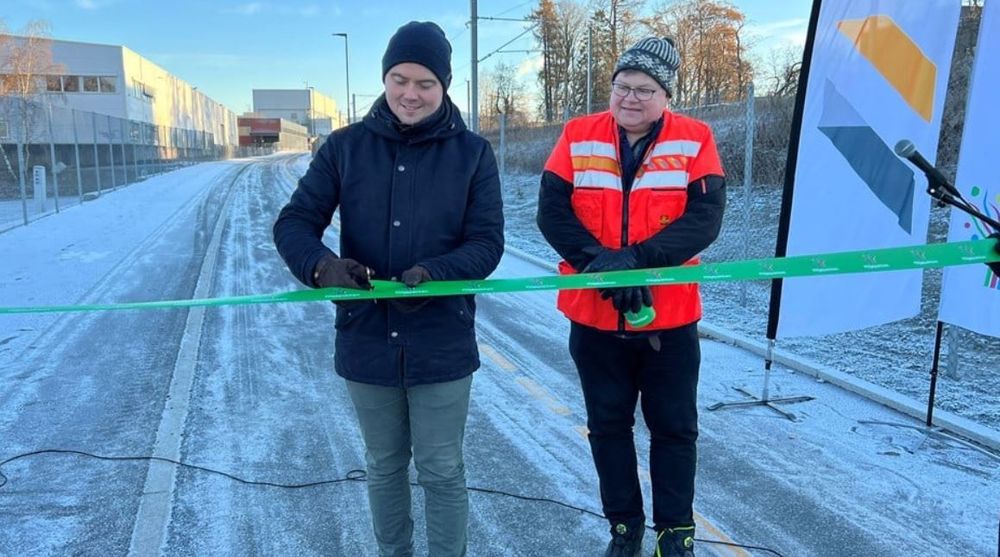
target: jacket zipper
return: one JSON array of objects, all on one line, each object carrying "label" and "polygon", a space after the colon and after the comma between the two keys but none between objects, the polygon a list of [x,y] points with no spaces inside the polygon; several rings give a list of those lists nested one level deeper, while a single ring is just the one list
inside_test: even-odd
[{"label": "jacket zipper", "polygon": [[[636,181],[639,177],[640,171],[645,163],[645,160],[656,143],[657,138],[651,138],[649,143],[646,147],[640,160],[640,164],[632,178],[632,182],[626,190],[624,182],[622,185],[623,195],[622,218],[622,226],[620,244],[622,249],[628,246],[629,201],[630,192]],[[625,318],[623,312],[619,312],[618,319],[618,330],[623,333],[626,332],[625,327]],[[621,154],[620,137],[618,143],[618,147],[619,159],[623,158]],[[621,161],[619,161],[619,166],[621,171]]]}]

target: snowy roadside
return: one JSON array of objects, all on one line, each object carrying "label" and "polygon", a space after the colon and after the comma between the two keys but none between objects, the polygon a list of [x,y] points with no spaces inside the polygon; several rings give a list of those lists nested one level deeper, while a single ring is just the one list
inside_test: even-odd
[{"label": "snowy roadside", "polygon": [[[920,316],[887,325],[825,337],[788,339],[778,342],[779,348],[893,391],[926,406],[934,344],[938,292],[941,278],[941,270],[926,270],[922,310]],[[965,332],[959,353],[960,369],[954,374],[943,373],[939,376],[936,406],[996,431],[1000,429],[1000,339]],[[729,203],[720,239],[702,256],[705,261],[724,261],[773,256],[777,232],[776,208],[780,206],[780,188],[754,188],[750,237],[755,242],[744,250],[742,222],[744,191],[737,185],[729,190]],[[706,321],[761,343],[765,342],[770,286],[767,282],[745,283],[746,306],[742,305],[743,286],[729,283],[712,284],[703,287]],[[559,258],[541,236],[534,224],[539,176],[521,174],[504,176],[504,198],[508,244],[553,263]],[[934,230],[940,230],[945,215],[936,211]],[[944,369],[945,353],[941,364]]]},{"label": "snowy roadside", "polygon": [[[813,395],[814,401],[787,407],[802,419],[793,423],[765,408],[702,412],[697,507],[702,538],[711,538],[712,528],[739,542],[775,548],[785,555],[918,555],[934,548],[947,555],[990,555],[996,543],[996,502],[1000,496],[1000,461],[995,454],[938,431],[928,429],[885,406],[779,365],[774,372],[773,395]],[[326,402],[327,390],[308,391],[309,376],[288,382],[289,368],[321,369],[328,354],[298,339],[308,306],[285,306],[293,314],[267,316],[267,306],[212,314],[221,326],[206,328],[205,375],[185,459],[256,477],[301,471],[307,480],[352,468],[362,458],[346,401]],[[481,298],[479,322],[485,364],[476,379],[467,458],[470,485],[532,495],[548,495],[588,508],[598,508],[598,492],[584,436],[585,411],[565,345],[568,324],[554,308],[554,292]],[[360,491],[303,494],[238,487],[223,479],[191,472],[183,477],[170,546],[178,553],[242,554],[293,547],[298,554],[359,554],[345,549],[372,543]],[[104,505],[78,503],[106,488],[107,476],[127,476],[125,466],[47,458],[11,465],[11,529],[0,529],[0,547],[7,537],[30,549],[38,539],[59,540],[87,553],[117,547],[106,540],[80,536],[136,495],[125,490],[113,491]],[[76,223],[46,218],[16,237],[30,247],[12,245],[9,234],[0,236],[0,249],[20,258],[32,251],[49,264],[21,262],[19,293],[45,304],[66,281],[104,277],[83,258],[58,259],[69,243],[95,250],[103,234],[113,235],[118,257],[136,247],[150,222],[124,218],[109,231],[103,228],[114,214],[145,213],[148,220],[161,221],[184,203],[152,210],[149,198],[121,198]],[[558,520],[569,538],[598,551],[607,530],[600,520],[564,509],[474,493],[470,555],[567,555],[562,536],[542,539],[535,525]],[[42,433],[55,437],[57,446],[80,442],[64,412],[46,412],[49,400],[85,400],[104,413],[146,398],[150,390],[119,398],[80,393],[81,374],[68,373],[57,392],[41,389],[23,405],[11,404],[0,412],[15,447],[32,448]],[[285,270],[243,250],[268,249],[269,220],[250,203],[232,208],[231,272],[221,272],[220,293],[246,293],[245,288],[270,289],[289,281]],[[739,397],[733,386],[756,390],[762,378],[759,357],[724,343],[705,341],[699,407]],[[56,368],[76,362],[84,369],[104,351],[99,340],[105,328],[77,331],[88,350],[65,349],[61,338],[42,345],[34,360],[0,366],[16,393],[29,389],[19,378],[39,375],[32,365],[53,355]],[[96,429],[81,445],[114,451],[128,431],[150,431],[127,412],[107,430]],[[498,274],[532,277],[543,269],[509,253]],[[508,204],[508,222],[533,214],[533,196]],[[191,242],[161,244],[157,258],[191,252]],[[715,545],[701,544],[699,555],[740,555]],[[343,395],[341,383],[324,374],[320,385]],[[113,534],[131,526],[130,514],[104,530]],[[282,440],[308,440],[307,446],[290,449]],[[529,245],[525,237],[511,234],[510,245]],[[79,525],[60,515],[69,504]],[[183,183],[160,184],[161,196]],[[275,275],[277,281],[257,280],[262,270]],[[155,363],[125,368],[155,372]],[[47,277],[55,267],[64,281]],[[533,244],[547,262],[554,257]],[[79,269],[79,277],[65,278],[71,269]],[[106,371],[99,365],[91,373],[101,377]],[[643,462],[649,447],[638,444]],[[199,197],[193,185],[188,199]]]}]

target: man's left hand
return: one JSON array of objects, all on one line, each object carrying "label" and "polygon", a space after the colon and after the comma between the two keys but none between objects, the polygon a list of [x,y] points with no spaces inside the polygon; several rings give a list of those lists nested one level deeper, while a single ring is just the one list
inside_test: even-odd
[{"label": "man's left hand", "polygon": [[[422,297],[418,298],[393,298],[389,299],[390,304],[396,309],[403,313],[412,313],[417,311],[431,301],[431,297]],[[400,277],[402,282],[407,286],[412,288],[433,279],[424,267],[416,265],[404,271]]]},{"label": "man's left hand", "polygon": [[427,270],[423,267],[419,265],[416,265],[406,270],[401,275],[401,281],[407,286],[412,288],[424,282],[432,280],[432,278]]}]

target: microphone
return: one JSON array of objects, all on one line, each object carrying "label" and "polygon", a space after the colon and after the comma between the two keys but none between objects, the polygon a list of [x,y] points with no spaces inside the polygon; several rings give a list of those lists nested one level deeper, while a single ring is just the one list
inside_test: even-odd
[{"label": "microphone", "polygon": [[936,185],[942,188],[949,193],[961,197],[961,195],[954,186],[953,187],[940,171],[936,167],[932,165],[921,155],[912,141],[904,139],[899,141],[895,146],[894,150],[897,155],[907,160],[923,172],[928,179],[932,186]]}]

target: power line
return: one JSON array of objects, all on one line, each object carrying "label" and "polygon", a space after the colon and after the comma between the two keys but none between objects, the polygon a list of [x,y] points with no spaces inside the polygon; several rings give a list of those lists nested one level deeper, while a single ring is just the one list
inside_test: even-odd
[{"label": "power line", "polygon": [[499,13],[495,16],[501,16],[528,5],[534,3],[534,0],[530,0],[523,3]]}]

